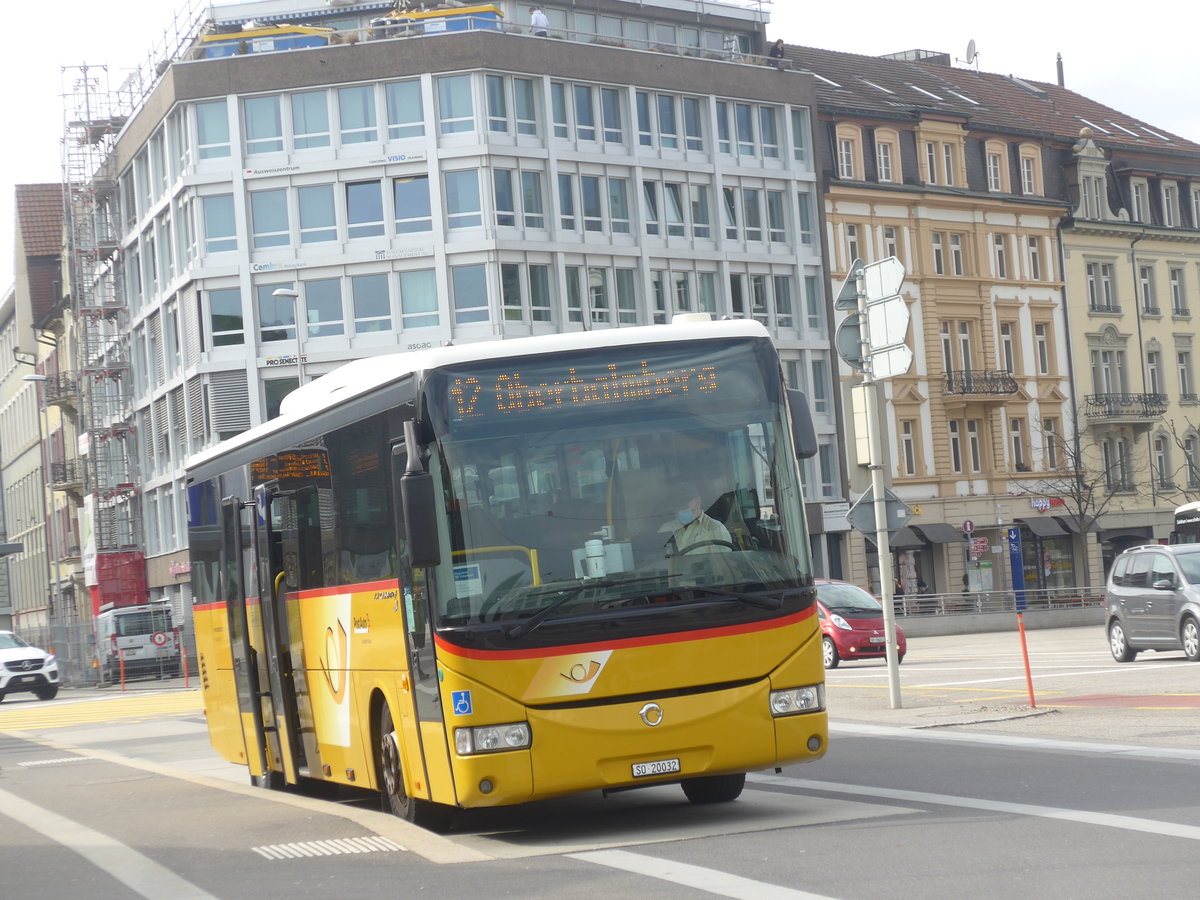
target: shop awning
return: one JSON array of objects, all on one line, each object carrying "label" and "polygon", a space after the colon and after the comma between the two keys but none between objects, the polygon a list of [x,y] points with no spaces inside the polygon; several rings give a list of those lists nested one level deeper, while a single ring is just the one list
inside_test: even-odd
[{"label": "shop awning", "polygon": [[[1070,533],[1076,534],[1080,533],[1079,525],[1075,516],[1056,516],[1055,518],[1063,529]],[[1097,518],[1091,517],[1086,529],[1089,532],[1097,532],[1102,530]]]},{"label": "shop awning", "polygon": [[1123,526],[1110,528],[1104,527],[1099,528],[1098,540],[1103,541],[1119,540],[1123,539],[1142,540],[1154,542],[1152,526]]},{"label": "shop awning", "polygon": [[893,535],[889,541],[889,546],[891,550],[910,550],[923,549],[927,547],[926,542],[910,527],[906,526],[901,528]]},{"label": "shop awning", "polygon": [[1054,538],[1066,536],[1068,532],[1064,530],[1055,518],[1051,517],[1040,518],[1014,519],[1015,522],[1022,525],[1039,538]]},{"label": "shop awning", "polygon": [[931,523],[911,526],[930,543],[943,544],[960,542],[964,540],[963,533],[957,528],[945,523]]}]

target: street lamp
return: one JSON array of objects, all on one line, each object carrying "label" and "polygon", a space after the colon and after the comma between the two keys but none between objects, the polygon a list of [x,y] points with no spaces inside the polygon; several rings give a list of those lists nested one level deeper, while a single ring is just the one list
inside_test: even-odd
[{"label": "street lamp", "polygon": [[[303,354],[303,333],[301,321],[302,306],[299,293],[291,288],[277,288],[272,293],[273,297],[292,300],[293,306],[293,315],[297,344],[297,354],[296,359],[297,369],[298,387],[303,385],[304,381]],[[307,327],[306,321],[303,328]]]},{"label": "street lamp", "polygon": [[[56,615],[62,617],[61,600],[61,588],[59,570],[59,558],[56,545],[56,535],[51,505],[47,497],[47,490],[51,491],[50,462],[50,455],[48,446],[49,424],[45,396],[45,383],[51,379],[45,374],[27,374],[21,377],[23,381],[43,385],[37,390],[40,398],[38,421],[38,433],[44,483],[42,494],[42,501],[47,553],[46,576],[52,586],[51,593],[53,605],[47,620],[52,622]],[[43,428],[43,417],[47,420]]]}]

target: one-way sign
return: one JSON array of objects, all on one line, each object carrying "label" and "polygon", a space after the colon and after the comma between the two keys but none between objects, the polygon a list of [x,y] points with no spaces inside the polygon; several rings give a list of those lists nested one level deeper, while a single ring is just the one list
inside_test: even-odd
[{"label": "one-way sign", "polygon": [[[865,493],[852,505],[847,513],[847,520],[852,528],[867,535],[873,535],[877,531],[874,504],[874,490],[869,486]],[[910,521],[916,513],[889,489],[885,488],[884,493],[886,509],[886,527],[889,535],[893,535]]]}]

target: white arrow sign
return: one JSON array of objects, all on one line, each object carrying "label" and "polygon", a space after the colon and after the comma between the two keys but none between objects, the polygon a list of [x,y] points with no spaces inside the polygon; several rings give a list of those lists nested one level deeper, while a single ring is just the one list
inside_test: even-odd
[{"label": "white arrow sign", "polygon": [[904,265],[894,256],[870,264],[864,267],[863,276],[867,303],[869,304],[898,294],[905,275]]}]

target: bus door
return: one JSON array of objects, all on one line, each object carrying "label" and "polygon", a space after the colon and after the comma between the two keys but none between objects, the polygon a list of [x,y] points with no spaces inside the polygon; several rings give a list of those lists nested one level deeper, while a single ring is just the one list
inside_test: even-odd
[{"label": "bus door", "polygon": [[261,645],[263,630],[260,604],[249,604],[246,580],[246,533],[243,527],[242,510],[248,505],[238,497],[230,497],[222,501],[222,542],[220,562],[221,592],[224,596],[228,619],[228,629],[238,707],[248,766],[254,783],[270,783],[272,770],[279,762],[279,749],[273,725],[275,717],[270,693],[262,690],[267,670],[251,635],[252,629]]},{"label": "bus door", "polygon": [[408,781],[429,785],[430,798],[442,802],[453,802],[454,792],[445,724],[443,719],[431,622],[429,587],[430,579],[426,569],[413,566],[408,544],[403,505],[399,490],[400,480],[406,469],[408,456],[403,443],[392,446],[393,508],[395,512],[401,610],[404,622],[403,632],[408,673],[407,688],[398,699],[401,705],[394,719],[410,771]]},{"label": "bus door", "polygon": [[288,588],[301,584],[297,571],[289,571],[283,548],[283,524],[290,516],[294,519],[294,506],[290,492],[279,491],[275,482],[255,487],[259,588],[269,695],[274,713],[273,730],[277,738],[286,783],[293,784],[308,773],[300,732],[286,595]]}]

